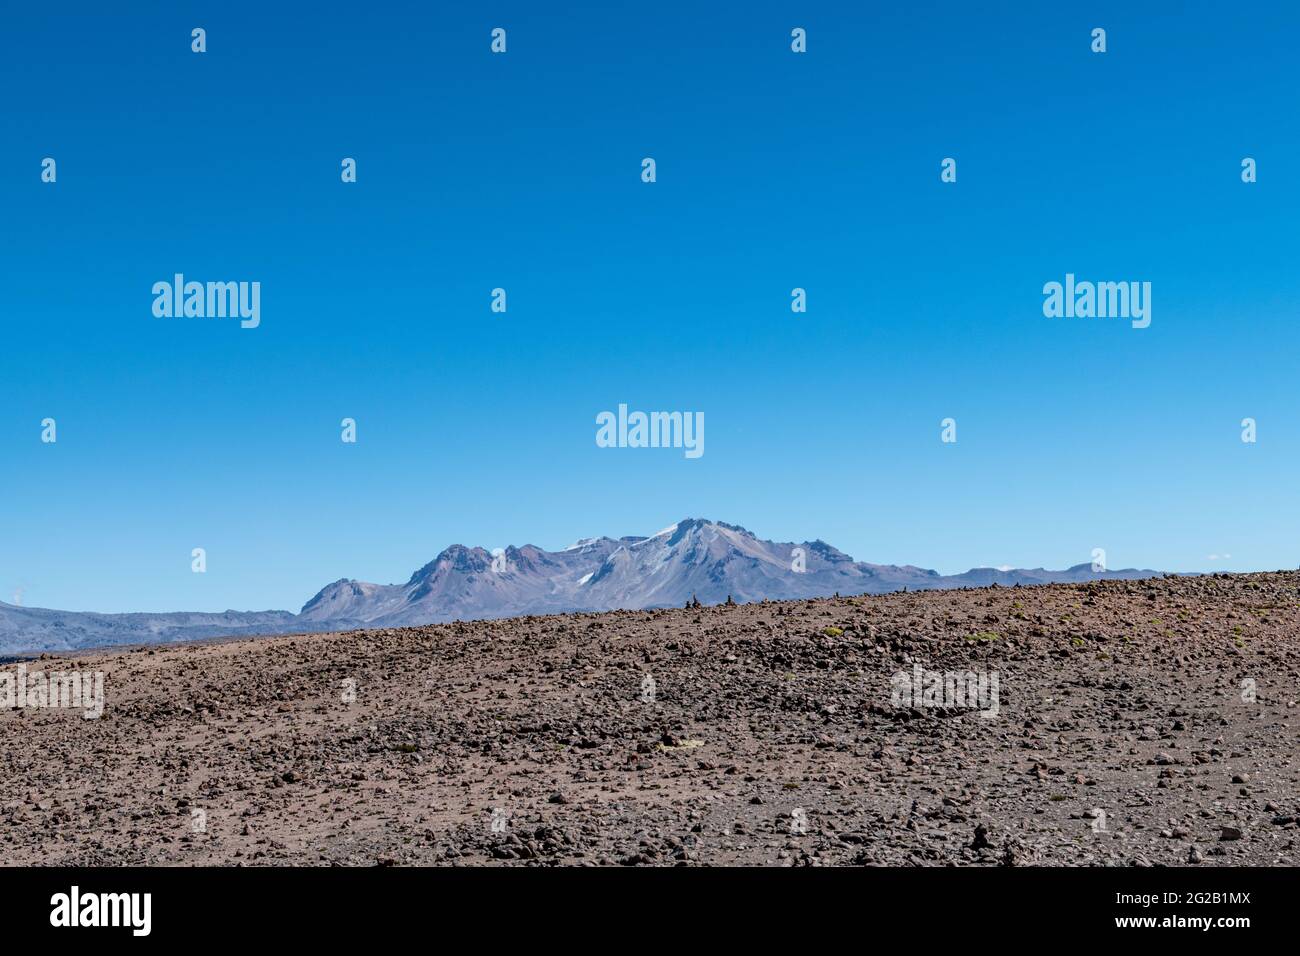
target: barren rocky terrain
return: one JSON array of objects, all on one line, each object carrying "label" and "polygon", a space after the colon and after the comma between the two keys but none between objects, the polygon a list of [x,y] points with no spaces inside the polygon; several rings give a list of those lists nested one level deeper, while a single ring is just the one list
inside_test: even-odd
[{"label": "barren rocky terrain", "polygon": [[[1279,573],[926,592],[638,612],[622,611],[123,650],[28,662],[28,670],[105,672],[105,710],[96,721],[70,709],[0,709],[0,856],[5,864],[405,865],[409,864],[1128,865],[1296,864],[1300,828],[1300,572]],[[891,677],[923,670],[997,677],[996,713],[897,699]]]}]

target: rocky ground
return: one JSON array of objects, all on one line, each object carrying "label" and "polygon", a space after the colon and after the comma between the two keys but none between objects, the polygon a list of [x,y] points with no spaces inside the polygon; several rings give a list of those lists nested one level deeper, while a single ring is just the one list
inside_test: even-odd
[{"label": "rocky ground", "polygon": [[[68,710],[0,709],[0,859],[7,864],[309,864],[1180,865],[1297,864],[1300,814],[1300,572],[919,593],[643,612],[619,612],[272,638],[40,659],[28,669],[104,671],[106,704],[98,721]],[[923,669],[998,677],[997,715],[897,698],[892,676]]]}]

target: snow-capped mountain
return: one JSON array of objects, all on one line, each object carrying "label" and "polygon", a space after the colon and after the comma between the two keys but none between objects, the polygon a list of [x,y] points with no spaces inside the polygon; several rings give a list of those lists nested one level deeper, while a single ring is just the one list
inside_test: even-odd
[{"label": "snow-capped mountain", "polygon": [[1095,573],[1087,563],[1062,571],[979,568],[948,577],[916,566],[880,565],[858,562],[821,540],[799,543],[764,541],[740,526],[700,519],[685,519],[649,537],[589,537],[555,553],[530,544],[491,553],[482,548],[452,545],[401,584],[384,585],[345,579],[329,584],[306,603],[299,614],[281,611],[210,614],[97,614],[24,608],[0,603],[0,653],[70,649],[132,643],[154,643],[197,638],[424,624],[460,620],[583,611],[677,607],[695,599],[705,604],[842,595],[875,594],[898,590],[969,587],[1151,577],[1159,572],[1131,569]]},{"label": "snow-capped mountain", "polygon": [[358,624],[406,625],[474,618],[556,613],[588,607],[576,603],[581,579],[624,543],[606,538],[588,539],[562,551],[548,552],[535,546],[509,547],[495,555],[480,547],[450,546],[401,585],[376,585],[342,579],[326,587],[304,606],[299,618],[312,622],[334,622],[344,620]]},{"label": "snow-capped mountain", "polygon": [[1042,583],[1154,576],[1156,571],[1093,572],[1088,564],[1064,571],[976,569],[951,577],[913,566],[879,565],[858,562],[824,542],[766,542],[740,526],[700,519],[685,519],[649,537],[587,538],[559,552],[549,552],[532,545],[507,549],[495,556],[480,548],[453,546],[415,573],[406,584],[384,586],[345,580],[329,585],[303,607],[300,621],[341,626],[404,625],[570,611],[678,607],[696,598],[703,604],[828,596],[883,593],[896,590]]}]

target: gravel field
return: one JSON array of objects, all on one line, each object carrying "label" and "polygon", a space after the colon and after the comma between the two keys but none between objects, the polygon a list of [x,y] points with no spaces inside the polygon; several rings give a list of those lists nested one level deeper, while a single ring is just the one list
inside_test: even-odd
[{"label": "gravel field", "polygon": [[[1300,571],[1013,588],[992,588],[635,612],[626,611],[169,646],[29,661],[27,672],[104,672],[104,710],[97,720],[69,708],[0,708],[0,846],[5,864],[434,865],[1295,865],[1300,816]],[[918,676],[932,696],[909,693]]]}]

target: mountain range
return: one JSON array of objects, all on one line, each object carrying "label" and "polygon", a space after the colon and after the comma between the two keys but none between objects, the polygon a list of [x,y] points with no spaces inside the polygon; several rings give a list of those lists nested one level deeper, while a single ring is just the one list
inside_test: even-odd
[{"label": "mountain range", "polygon": [[0,602],[0,654],[74,650],[109,645],[159,643],[204,638],[415,625],[453,621],[569,612],[676,607],[697,599],[703,604],[882,593],[901,590],[1025,585],[1158,576],[1153,570],[1094,571],[1088,563],[1062,570],[977,568],[950,576],[914,566],[861,563],[821,540],[800,543],[764,541],[740,526],[701,519],[685,519],[649,537],[587,538],[554,553],[532,545],[493,551],[453,544],[401,584],[380,585],[345,578],[325,586],[295,614],[287,611],[105,614],[28,608]]}]

